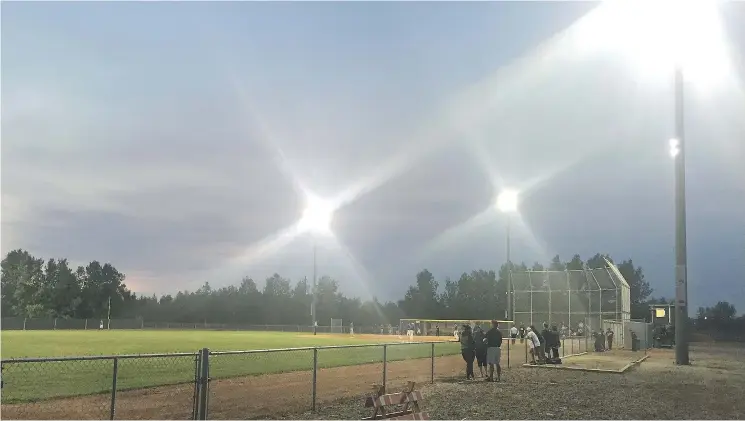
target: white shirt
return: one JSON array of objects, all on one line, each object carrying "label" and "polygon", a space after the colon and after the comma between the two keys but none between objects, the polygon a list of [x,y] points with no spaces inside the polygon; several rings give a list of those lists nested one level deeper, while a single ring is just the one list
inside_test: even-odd
[{"label": "white shirt", "polygon": [[529,341],[530,339],[530,343],[532,347],[540,347],[540,342],[535,332],[531,331],[529,332],[528,332],[526,336]]},{"label": "white shirt", "polygon": [[510,333],[513,335],[517,335],[518,331],[518,329],[517,328],[513,326],[510,330]]}]

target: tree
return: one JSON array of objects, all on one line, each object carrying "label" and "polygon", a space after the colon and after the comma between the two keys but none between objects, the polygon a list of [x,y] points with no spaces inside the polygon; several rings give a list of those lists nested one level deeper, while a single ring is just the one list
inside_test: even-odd
[{"label": "tree", "polygon": [[607,254],[598,253],[588,259],[586,263],[588,268],[595,269],[607,267],[607,265],[604,259],[608,259],[611,263],[615,263],[614,262],[611,257]]},{"label": "tree", "polygon": [[416,285],[410,287],[405,295],[403,300],[399,301],[399,305],[409,317],[416,317],[429,318],[438,313],[439,304],[437,291],[439,285],[432,274],[426,268],[417,274],[416,279]]},{"label": "tree", "polygon": [[566,265],[566,269],[569,270],[582,270],[584,267],[584,263],[581,258],[579,254],[575,254],[572,258]]},{"label": "tree", "polygon": [[562,271],[566,269],[566,265],[562,262],[559,255],[558,254],[553,257],[553,258],[549,265],[549,270],[554,271]]}]

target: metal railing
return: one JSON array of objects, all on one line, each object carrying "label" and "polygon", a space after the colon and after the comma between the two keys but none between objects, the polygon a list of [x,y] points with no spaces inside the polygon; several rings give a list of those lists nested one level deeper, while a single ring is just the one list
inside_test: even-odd
[{"label": "metal railing", "polygon": [[[7,359],[2,361],[2,418],[7,419],[208,419],[268,418],[318,409],[320,404],[346,398],[361,396],[370,391],[370,384],[383,384],[390,390],[404,386],[408,380],[421,384],[464,375],[465,367],[458,341],[415,342],[289,348],[239,351],[212,351],[206,348],[194,353]],[[505,338],[502,345],[502,365],[507,368],[531,361],[526,340]],[[593,350],[591,337],[562,338],[560,352],[562,357]]]}]

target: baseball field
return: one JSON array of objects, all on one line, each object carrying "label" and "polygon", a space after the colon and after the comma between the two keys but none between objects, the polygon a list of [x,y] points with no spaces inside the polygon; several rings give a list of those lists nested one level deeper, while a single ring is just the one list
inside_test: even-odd
[{"label": "baseball field", "polygon": [[[316,402],[320,405],[346,397],[362,396],[369,391],[371,384],[384,382],[392,388],[413,380],[423,385],[437,379],[462,375],[464,368],[459,345],[450,337],[415,337],[413,343],[396,335],[365,335],[235,331],[165,330],[120,330],[86,331],[53,331],[2,331],[3,386],[2,393],[2,411],[4,419],[100,419],[113,417],[120,419],[189,419],[194,405],[194,386],[198,350],[209,347],[210,399],[210,418],[273,418],[308,408],[313,400],[312,385],[316,384]],[[502,366],[518,366],[527,361],[526,345],[505,340],[502,349]],[[586,339],[564,341],[563,354],[585,351]]]}]

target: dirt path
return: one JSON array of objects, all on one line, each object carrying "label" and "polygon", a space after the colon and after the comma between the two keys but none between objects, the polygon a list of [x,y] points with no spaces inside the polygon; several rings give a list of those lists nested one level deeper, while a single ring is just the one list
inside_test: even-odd
[{"label": "dirt path", "polygon": [[[276,417],[285,414],[301,412],[310,408],[312,397],[312,371],[297,372],[215,380],[210,383],[209,414],[210,419],[250,419]],[[192,416],[193,384],[186,384],[118,392],[116,399],[116,419],[188,419]],[[111,395],[105,394],[43,401],[32,403],[2,405],[2,419],[109,419]],[[372,384],[382,382],[383,363],[321,369],[317,373],[317,404],[320,410],[324,404],[345,397],[360,397],[360,406],[363,402],[362,398],[370,389]],[[389,390],[402,387],[409,379],[423,384],[431,380],[431,358],[391,362],[387,364],[387,382]],[[464,371],[464,363],[459,355],[435,358],[435,377],[449,377]]]}]

